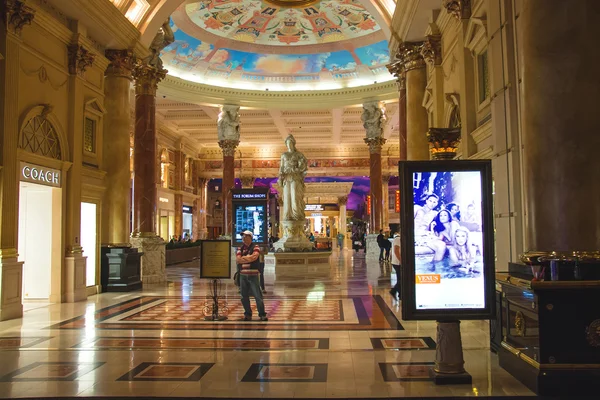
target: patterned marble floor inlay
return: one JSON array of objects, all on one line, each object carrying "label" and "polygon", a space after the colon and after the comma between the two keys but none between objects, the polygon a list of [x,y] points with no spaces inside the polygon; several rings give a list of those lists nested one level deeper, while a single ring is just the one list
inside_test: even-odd
[{"label": "patterned marble floor inlay", "polygon": [[266,298],[265,303],[269,319],[268,323],[260,321],[257,317],[251,322],[239,322],[242,315],[242,309],[239,299],[233,296],[229,299],[230,317],[227,321],[205,321],[203,309],[206,299],[202,297],[192,297],[186,298],[166,296],[146,296],[124,302],[97,311],[92,320],[91,315],[85,315],[53,325],[49,329],[80,329],[93,325],[96,329],[181,330],[312,330],[400,330],[404,329],[395,315],[380,295],[370,296],[332,296],[332,298],[314,297],[308,296],[300,298],[289,296],[282,298]]},{"label": "patterned marble floor inlay", "polygon": [[372,338],[370,339],[374,349],[407,350],[435,350],[436,346],[435,341],[430,337],[405,337],[403,338]]},{"label": "patterned marble floor inlay", "polygon": [[258,363],[253,364],[242,379],[242,382],[327,382],[327,364],[264,364]]},{"label": "patterned marble floor inlay", "polygon": [[31,347],[48,340],[53,337],[0,337],[0,349],[6,349],[27,348]]},{"label": "patterned marble floor inlay", "polygon": [[0,382],[55,381],[72,381],[86,374],[103,365],[105,362],[97,362],[93,363],[85,362],[36,362],[12,372],[0,378]]},{"label": "patterned marble floor inlay", "polygon": [[388,382],[405,381],[426,381],[431,380],[429,373],[429,369],[435,364],[432,362],[426,362],[414,363],[407,362],[403,363],[379,363],[379,365],[384,381]]},{"label": "patterned marble floor inlay", "polygon": [[198,381],[213,367],[214,363],[183,363],[169,362],[165,363],[153,362],[144,362],[119,378],[118,381]]},{"label": "patterned marble floor inlay", "polygon": [[304,350],[329,349],[329,338],[311,339],[289,339],[285,338],[279,339],[274,338],[258,339],[220,338],[186,338],[176,337],[164,338],[142,337],[99,337],[90,342],[84,342],[73,347],[84,349],[128,349],[132,350],[151,349],[178,349],[182,350],[197,349],[204,349],[211,350],[215,349],[224,350]]}]

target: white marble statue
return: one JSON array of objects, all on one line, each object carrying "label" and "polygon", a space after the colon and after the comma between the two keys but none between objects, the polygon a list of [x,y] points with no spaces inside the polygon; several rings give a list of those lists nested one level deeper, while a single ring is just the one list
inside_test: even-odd
[{"label": "white marble statue", "polygon": [[367,102],[363,104],[363,113],[361,117],[362,122],[365,129],[367,138],[377,138],[382,137],[384,128],[387,121],[387,117],[384,109],[377,100],[372,102]]},{"label": "white marble statue", "polygon": [[170,26],[170,17],[163,24],[154,38],[152,42],[149,47],[151,54],[143,60],[147,64],[156,68],[159,70],[163,70],[163,64],[160,58],[160,53],[164,48],[173,43],[175,39],[174,34]]},{"label": "white marble statue", "polygon": [[307,172],[307,160],[305,156],[295,148],[296,141],[293,135],[289,135],[285,141],[288,151],[282,154],[280,163],[279,178],[279,184],[282,189],[283,197],[283,221],[300,221],[304,222],[305,216],[305,206],[304,197],[305,189],[304,178]]},{"label": "white marble statue", "polygon": [[223,105],[221,111],[218,116],[218,137],[219,141],[226,140],[234,140],[239,141],[240,135],[240,124],[239,111],[240,107],[233,105]]}]

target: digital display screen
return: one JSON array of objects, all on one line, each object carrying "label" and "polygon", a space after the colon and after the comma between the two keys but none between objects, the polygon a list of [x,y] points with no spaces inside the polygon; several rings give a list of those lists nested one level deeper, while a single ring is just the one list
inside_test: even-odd
[{"label": "digital display screen", "polygon": [[482,175],[480,171],[443,171],[438,172],[416,172],[412,174],[414,222],[413,229],[415,292],[416,310],[439,309],[482,309],[486,307],[484,264],[484,240],[482,212]]},{"label": "digital display screen", "polygon": [[253,242],[258,243],[267,243],[267,209],[265,204],[242,204],[238,203],[234,205],[235,212],[234,216],[235,230],[235,242],[240,243],[242,242],[241,232],[248,230],[253,232]]}]

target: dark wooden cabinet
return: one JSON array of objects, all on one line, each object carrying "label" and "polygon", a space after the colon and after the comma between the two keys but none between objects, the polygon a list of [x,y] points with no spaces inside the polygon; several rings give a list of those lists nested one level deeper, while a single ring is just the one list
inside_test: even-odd
[{"label": "dark wooden cabinet", "polygon": [[501,296],[500,316],[502,341],[498,350],[500,365],[536,393],[542,395],[597,395],[600,384],[600,281],[554,281],[538,282],[507,275],[497,274],[498,290]]}]

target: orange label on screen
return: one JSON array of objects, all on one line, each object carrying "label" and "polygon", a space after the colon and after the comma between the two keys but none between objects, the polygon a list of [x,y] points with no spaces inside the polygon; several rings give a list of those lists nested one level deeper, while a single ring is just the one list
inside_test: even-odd
[{"label": "orange label on screen", "polygon": [[441,276],[438,274],[424,274],[420,275],[416,275],[416,283],[419,284],[440,284],[441,282]]}]

